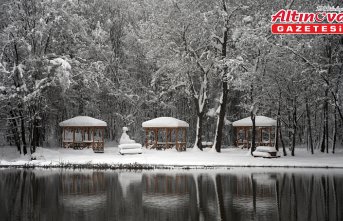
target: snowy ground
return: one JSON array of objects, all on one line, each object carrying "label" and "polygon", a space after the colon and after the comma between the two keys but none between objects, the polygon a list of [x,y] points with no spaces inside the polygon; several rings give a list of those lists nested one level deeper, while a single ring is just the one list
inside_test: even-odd
[{"label": "snowy ground", "polygon": [[340,151],[335,154],[330,153],[328,154],[318,152],[312,155],[304,149],[296,149],[296,157],[289,156],[271,159],[252,157],[248,151],[236,148],[224,148],[221,153],[212,152],[210,149],[206,149],[202,152],[189,149],[185,152],[178,152],[174,149],[166,150],[151,150],[143,149],[143,154],[127,155],[119,155],[117,147],[105,147],[105,153],[93,153],[92,149],[77,150],[58,148],[37,148],[37,152],[33,156],[37,160],[31,160],[31,156],[20,156],[14,147],[4,147],[0,149],[0,166],[37,166],[39,167],[52,166],[56,167],[66,165],[105,165],[109,166],[138,164],[145,166],[152,166],[156,168],[171,167],[203,168],[206,167],[234,167],[238,166],[247,167],[310,167],[323,168],[328,167],[343,168],[343,151]]}]

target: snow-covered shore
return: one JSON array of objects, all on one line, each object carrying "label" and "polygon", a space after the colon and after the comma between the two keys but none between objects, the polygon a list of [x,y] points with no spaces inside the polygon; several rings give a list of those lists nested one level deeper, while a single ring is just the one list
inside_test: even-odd
[{"label": "snow-covered shore", "polygon": [[[223,148],[221,153],[212,152],[209,148],[202,151],[194,151],[188,148],[186,152],[178,152],[174,149],[168,150],[151,150],[143,149],[143,154],[125,155],[119,155],[117,147],[105,147],[105,153],[95,153],[90,149],[78,150],[58,148],[37,148],[37,152],[32,155],[20,156],[14,147],[4,147],[0,149],[0,167],[72,167],[74,166],[88,168],[139,168],[138,165],[144,168],[214,168],[237,167],[295,167],[318,168],[343,168],[343,152],[340,151],[334,154],[330,153],[329,154],[318,152],[312,155],[304,149],[297,149],[294,158],[289,154],[285,157],[270,159],[252,157],[248,151],[236,148]],[[30,159],[35,158],[35,160]]]}]

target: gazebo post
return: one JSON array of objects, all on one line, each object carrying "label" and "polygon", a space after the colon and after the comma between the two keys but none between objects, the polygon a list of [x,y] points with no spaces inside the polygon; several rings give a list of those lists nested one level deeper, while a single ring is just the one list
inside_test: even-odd
[{"label": "gazebo post", "polygon": [[65,149],[66,147],[64,143],[65,143],[65,135],[66,131],[65,133],[65,127],[63,127],[63,136],[62,145]]},{"label": "gazebo post", "polygon": [[271,146],[271,127],[269,127],[269,146]]},{"label": "gazebo post", "polygon": [[245,140],[247,143],[247,149],[249,147],[249,143],[247,135],[247,129],[245,126],[244,130],[245,136]]},{"label": "gazebo post", "polygon": [[168,138],[169,140],[168,133],[169,132],[168,128],[164,128],[166,129],[166,148],[168,149],[169,148],[168,145]]},{"label": "gazebo post", "polygon": [[145,128],[146,135],[145,144],[146,149],[148,146],[148,140],[149,132],[149,128]]},{"label": "gazebo post", "polygon": [[264,143],[262,142],[263,140],[263,129],[264,128],[260,127],[260,145]]},{"label": "gazebo post", "polygon": [[102,132],[102,142],[104,142],[104,135],[105,129],[103,127]]},{"label": "gazebo post", "polygon": [[155,148],[157,148],[158,140],[158,128],[156,128],[154,129],[155,133]]},{"label": "gazebo post", "polygon": [[81,128],[81,140],[84,141],[84,128]]},{"label": "gazebo post", "polygon": [[183,128],[183,139],[184,145],[183,143],[184,147],[184,150],[186,150],[186,128]]},{"label": "gazebo post", "polygon": [[63,142],[65,139],[65,127],[63,127],[63,137],[62,135],[63,138]]},{"label": "gazebo post", "polygon": [[95,144],[95,129],[96,128],[92,127],[92,133],[93,137],[92,142],[92,147],[94,150]]},{"label": "gazebo post", "polygon": [[236,139],[235,146],[238,147],[239,135],[239,128],[236,128]]},{"label": "gazebo post", "polygon": [[175,133],[176,137],[175,140],[176,138],[175,144],[176,142],[176,149],[179,150],[178,136],[178,129],[177,127]]}]

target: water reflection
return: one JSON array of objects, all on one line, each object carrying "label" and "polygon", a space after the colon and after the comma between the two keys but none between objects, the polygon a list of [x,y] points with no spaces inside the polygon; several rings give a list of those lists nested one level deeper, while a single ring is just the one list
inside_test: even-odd
[{"label": "water reflection", "polygon": [[38,170],[37,170],[2,169],[0,173],[0,220],[147,220],[264,220],[290,221],[305,220],[343,220],[343,170],[322,170],[318,172],[298,170],[279,172],[272,171],[264,172],[260,170],[231,170],[219,172],[213,171],[145,171],[141,172],[109,171]]}]

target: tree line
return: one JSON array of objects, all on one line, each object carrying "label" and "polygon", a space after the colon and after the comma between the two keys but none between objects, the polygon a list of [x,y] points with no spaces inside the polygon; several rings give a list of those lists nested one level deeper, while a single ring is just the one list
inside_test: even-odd
[{"label": "tree line", "polygon": [[[341,86],[343,37],[330,35],[273,35],[270,31],[270,15],[281,8],[314,11],[321,0],[309,5],[297,0],[269,2],[254,0],[237,1],[227,0],[184,1],[134,0],[109,0],[93,1],[89,0],[53,1],[16,0],[1,2],[0,45],[0,117],[2,125],[3,144],[16,146],[21,153],[34,152],[37,146],[58,146],[61,138],[58,123],[65,119],[78,115],[87,115],[105,120],[108,124],[106,136],[107,140],[119,140],[122,126],[128,126],[132,137],[138,141],[143,141],[144,133],[141,127],[142,121],[161,116],[172,116],[190,122],[188,137],[193,147],[203,149],[202,141],[212,141],[214,150],[220,152],[223,146],[232,145],[234,138],[230,122],[253,114],[264,115],[278,119],[277,144],[289,147],[293,156],[297,145],[305,145],[312,153],[316,149],[326,152],[334,152],[342,142],[342,91]],[[340,5],[340,1],[331,1],[332,6]]]}]

